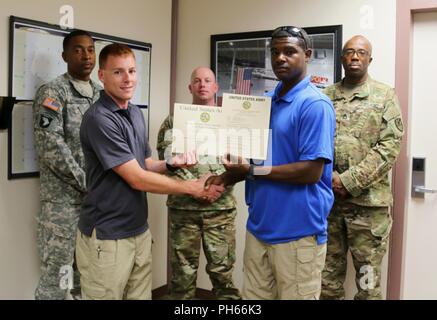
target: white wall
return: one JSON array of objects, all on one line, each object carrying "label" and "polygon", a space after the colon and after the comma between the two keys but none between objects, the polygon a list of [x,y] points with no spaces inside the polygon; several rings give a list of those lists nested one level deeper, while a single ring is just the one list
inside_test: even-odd
[{"label": "white wall", "polygon": [[[41,0],[37,1],[15,0],[7,0],[0,3],[0,94],[7,95],[8,71],[9,15],[58,24],[60,19],[59,8],[67,3],[73,6],[75,27],[96,32],[152,43],[150,139],[152,149],[156,150],[156,138],[160,123],[168,112],[170,72],[171,0],[135,0],[113,1],[95,0],[91,1],[71,0],[67,2],[63,0]],[[39,209],[39,182],[37,178],[7,181],[7,131],[0,131],[0,299],[32,299],[39,275],[39,263],[36,250],[36,231],[34,218]],[[166,284],[167,215],[164,196],[149,196],[149,220],[154,239],[153,252],[153,289]]]},{"label": "white wall", "polygon": [[[276,0],[264,1],[242,0],[223,0],[219,1],[209,0],[183,0],[179,2],[177,80],[176,102],[190,102],[190,96],[186,87],[189,76],[193,68],[200,65],[210,65],[210,34],[219,34],[265,30],[271,30],[278,26],[285,25],[293,25],[305,27],[343,24],[343,39],[347,41],[352,35],[361,34],[369,38],[373,45],[373,52],[374,60],[370,68],[370,74],[374,78],[394,86],[395,66],[395,35],[396,1],[392,0],[381,1],[377,0],[338,0],[334,1],[318,0],[299,1],[295,0]],[[240,287],[242,282],[242,257],[244,245],[244,231],[247,212],[244,203],[244,187],[240,184],[236,189],[239,205],[239,212],[237,224],[237,258],[236,271],[234,275],[235,281]],[[202,288],[210,288],[210,284],[204,270],[199,276],[198,286]],[[370,23],[370,28],[362,28],[371,22],[363,13],[369,10],[373,10],[373,24]],[[351,287],[353,283],[349,274],[347,286],[349,299],[353,293]],[[386,282],[385,274],[382,282]]]}]

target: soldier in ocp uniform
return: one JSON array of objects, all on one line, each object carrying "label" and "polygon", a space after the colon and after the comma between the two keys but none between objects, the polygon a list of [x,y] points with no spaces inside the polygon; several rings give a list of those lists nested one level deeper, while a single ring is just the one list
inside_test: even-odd
[{"label": "soldier in ocp uniform", "polygon": [[[233,284],[232,276],[235,260],[235,228],[236,206],[235,198],[232,194],[232,187],[229,187],[217,201],[211,204],[202,201],[185,195],[169,195],[167,203],[169,209],[170,227],[170,237],[172,278],[170,288],[170,299],[191,299],[195,297],[197,274],[201,242],[207,261],[206,270],[211,280],[216,298],[237,300],[241,299],[239,291]],[[193,98],[193,104],[209,106],[214,107],[214,96],[218,89],[214,73],[209,68],[199,67],[192,72],[189,88]],[[175,178],[183,180],[195,180],[209,173],[219,175],[226,171],[217,158],[205,156],[199,160],[199,164],[189,169],[179,169],[169,174]],[[157,147],[160,159],[169,159],[171,155],[171,145],[173,120],[171,116],[165,119],[159,131]]]},{"label": "soldier in ocp uniform", "polygon": [[355,36],[345,43],[342,54],[342,62],[346,77],[340,82],[327,88],[325,92],[333,102],[336,112],[337,125],[335,143],[335,155],[333,181],[333,188],[336,198],[331,212],[328,218],[328,242],[327,255],[322,284],[322,299],[344,299],[345,293],[343,288],[347,267],[346,253],[350,249],[356,273],[357,294],[354,299],[381,299],[381,262],[386,252],[392,223],[389,207],[392,203],[392,196],[390,188],[389,173],[400,151],[403,127],[399,103],[393,88],[376,81],[368,76],[368,67],[372,61],[372,48],[370,43],[364,36]]},{"label": "soldier in ocp uniform", "polygon": [[[38,155],[40,170],[40,196],[42,208],[37,217],[37,241],[41,262],[41,276],[35,292],[35,299],[65,299],[66,287],[61,285],[61,280],[70,279],[69,275],[62,272],[72,270],[64,267],[73,265],[75,238],[78,220],[83,197],[86,191],[85,164],[80,142],[79,133],[82,117],[85,112],[99,97],[100,86],[89,78],[95,64],[95,52],[94,43],[90,34],[84,31],[77,30],[70,33],[64,38],[62,56],[67,65],[68,72],[41,86],[36,93],[33,106],[34,120],[34,132],[35,144]],[[79,275],[75,273],[73,294],[80,294]],[[68,287],[69,283],[63,283]]]}]

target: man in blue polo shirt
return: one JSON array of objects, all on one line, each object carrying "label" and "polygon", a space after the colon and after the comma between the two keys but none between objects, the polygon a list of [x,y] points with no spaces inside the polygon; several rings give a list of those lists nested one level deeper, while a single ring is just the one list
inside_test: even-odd
[{"label": "man in blue polo shirt", "polygon": [[321,273],[323,269],[326,253],[327,231],[327,217],[334,199],[331,187],[335,123],[335,112],[329,99],[310,83],[310,77],[306,75],[307,65],[311,55],[310,39],[303,29],[295,27],[281,27],[274,30],[271,43],[271,59],[273,71],[280,81],[275,90],[268,94],[272,99],[270,126],[271,132],[271,153],[261,166],[245,163],[240,158],[236,164],[230,162],[230,155],[225,161],[226,173],[209,179],[206,185],[219,184],[228,185],[246,179],[246,199],[249,209],[244,259],[244,272],[243,295],[244,299],[319,299],[321,287]]},{"label": "man in blue polo shirt", "polygon": [[196,163],[195,155],[191,153],[172,159],[170,164],[165,162],[152,159],[150,147],[147,140],[147,132],[143,115],[140,109],[128,101],[133,97],[137,81],[135,57],[133,51],[125,45],[115,43],[107,46],[101,52],[99,58],[99,78],[105,86],[99,99],[85,114],[81,125],[80,136],[85,159],[88,192],[83,202],[76,240],[76,254],[78,267],[81,275],[82,295],[83,299],[150,299],[152,282],[151,271],[151,236],[147,220],[147,197],[145,192],[188,195],[208,201],[215,201],[225,189],[220,187],[209,192],[203,189],[205,178],[194,181],[179,181],[167,177],[162,173]]}]

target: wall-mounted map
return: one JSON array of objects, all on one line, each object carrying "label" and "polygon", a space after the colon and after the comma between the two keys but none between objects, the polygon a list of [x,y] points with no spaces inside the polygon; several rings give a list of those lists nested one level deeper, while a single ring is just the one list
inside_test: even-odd
[{"label": "wall-mounted map", "polygon": [[[73,30],[63,30],[59,26],[11,16],[10,21],[10,45],[9,96],[15,97],[19,101],[32,101],[37,89],[44,83],[48,82],[67,71],[67,66],[62,57],[62,44],[64,36]],[[18,108],[13,110],[9,128],[9,138],[8,151],[9,155],[8,174],[8,179],[24,177],[38,176],[38,166],[33,148],[33,136],[32,121],[31,102],[14,105]],[[125,44],[132,48],[136,57],[137,71],[137,89],[131,102],[142,107],[148,123],[150,87],[151,44],[90,32],[95,41],[96,61],[101,50],[108,44],[116,42]],[[97,64],[90,77],[99,83],[97,75]]]}]

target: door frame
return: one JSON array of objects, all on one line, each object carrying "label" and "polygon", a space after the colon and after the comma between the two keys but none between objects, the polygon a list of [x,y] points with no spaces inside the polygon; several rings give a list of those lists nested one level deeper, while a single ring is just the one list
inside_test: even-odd
[{"label": "door frame", "polygon": [[394,196],[393,215],[394,220],[393,225],[393,230],[391,235],[388,268],[387,299],[394,300],[398,300],[403,298],[403,277],[405,269],[405,249],[406,219],[409,193],[410,169],[410,165],[408,145],[409,136],[408,136],[411,89],[411,60],[413,20],[413,15],[416,13],[437,11],[437,0],[397,0],[396,38],[395,81],[395,88],[400,102],[404,124],[404,134],[401,151],[393,171],[393,192]]}]

